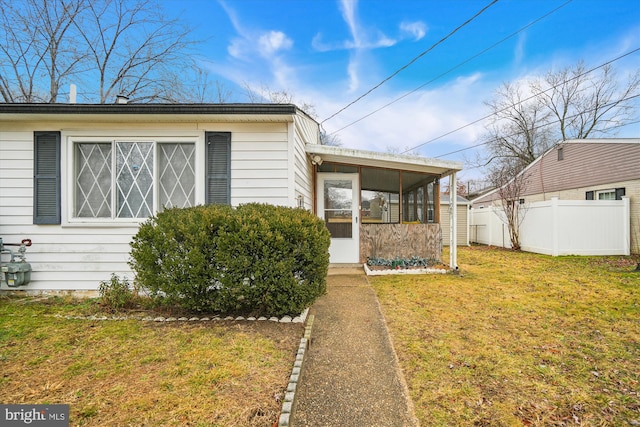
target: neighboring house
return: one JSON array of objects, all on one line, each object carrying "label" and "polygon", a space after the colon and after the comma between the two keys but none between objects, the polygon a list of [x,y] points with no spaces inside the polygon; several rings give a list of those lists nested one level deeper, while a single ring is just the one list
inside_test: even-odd
[{"label": "neighboring house", "polygon": [[[553,196],[561,200],[619,200],[626,196],[629,200],[630,210],[630,248],[632,253],[640,253],[640,138],[628,139],[587,139],[562,141],[539,157],[522,172],[525,182],[525,188],[519,198],[519,203],[526,204],[542,201],[549,201]],[[498,204],[499,198],[497,189],[472,200],[473,209],[479,209]],[[603,226],[592,223],[591,227]]]},{"label": "neighboring house", "polygon": [[[457,198],[457,246],[469,246],[469,217],[470,201],[463,197],[459,196]],[[440,218],[442,229],[443,246],[449,245],[450,239],[450,212],[451,210],[449,194],[442,194],[440,200]]]},{"label": "neighboring house", "polygon": [[439,212],[439,180],[446,176],[454,177],[461,163],[355,150],[319,145],[319,124],[293,104],[121,104],[105,105],[69,104],[0,104],[0,235],[7,244],[30,238],[34,243],[26,252],[33,269],[30,284],[20,289],[37,290],[94,290],[113,273],[133,277],[128,265],[129,244],[141,222],[165,207],[218,203],[234,205],[257,202],[309,209],[324,219],[332,235],[330,254],[332,263],[362,263],[370,256],[441,256],[441,233],[438,215],[428,216],[427,211]]}]

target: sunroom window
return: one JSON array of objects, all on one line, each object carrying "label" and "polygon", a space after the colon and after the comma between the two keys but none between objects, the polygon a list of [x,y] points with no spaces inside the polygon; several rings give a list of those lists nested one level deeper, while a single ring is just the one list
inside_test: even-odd
[{"label": "sunroom window", "polygon": [[146,218],[164,207],[186,207],[194,205],[195,197],[195,143],[187,143],[147,141],[115,141],[111,142],[78,142],[74,144],[74,165],[75,169],[74,206],[73,216],[79,218]]}]

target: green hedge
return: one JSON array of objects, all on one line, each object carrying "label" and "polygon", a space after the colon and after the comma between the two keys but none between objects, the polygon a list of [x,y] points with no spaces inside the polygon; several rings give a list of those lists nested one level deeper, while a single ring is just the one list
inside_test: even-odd
[{"label": "green hedge", "polygon": [[279,316],[287,314],[298,314],[324,292],[329,261],[328,249],[330,238],[324,223],[310,212],[304,210],[261,204],[246,204],[234,209],[228,206],[214,205],[168,209],[151,218],[142,225],[133,240],[130,265],[135,272],[137,285],[159,303],[180,307],[192,311],[230,313],[247,313]]}]

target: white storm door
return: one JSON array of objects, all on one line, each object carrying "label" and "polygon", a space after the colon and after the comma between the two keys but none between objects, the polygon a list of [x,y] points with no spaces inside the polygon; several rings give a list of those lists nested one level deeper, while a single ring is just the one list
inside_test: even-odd
[{"label": "white storm door", "polygon": [[330,263],[359,263],[359,185],[358,174],[328,173],[319,173],[317,182],[318,206],[318,214],[324,221],[331,234],[330,255]]}]

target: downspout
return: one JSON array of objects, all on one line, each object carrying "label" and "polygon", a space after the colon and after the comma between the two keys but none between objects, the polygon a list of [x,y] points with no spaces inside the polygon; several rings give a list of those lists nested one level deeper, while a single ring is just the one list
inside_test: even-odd
[{"label": "downspout", "polygon": [[457,185],[456,172],[453,172],[450,178],[450,259],[449,264],[451,271],[458,271],[457,258]]}]

